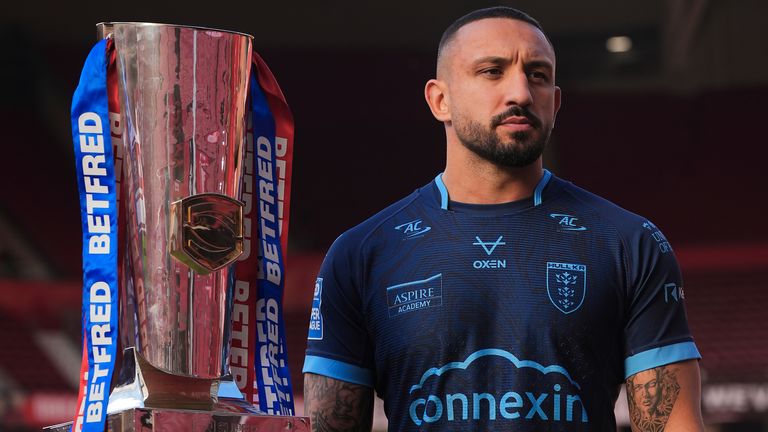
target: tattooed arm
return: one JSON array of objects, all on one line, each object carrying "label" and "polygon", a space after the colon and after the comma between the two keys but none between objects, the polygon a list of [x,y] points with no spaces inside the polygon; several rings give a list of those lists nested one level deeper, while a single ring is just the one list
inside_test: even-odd
[{"label": "tattooed arm", "polygon": [[701,397],[699,368],[697,360],[689,360],[683,362],[675,363],[643,371],[629,377],[626,382],[626,386],[630,418],[633,432],[655,432],[666,431],[670,432],[685,431],[703,432],[704,428],[701,415],[700,402]]},{"label": "tattooed arm", "polygon": [[371,432],[373,412],[373,389],[369,387],[310,373],[304,373],[304,392],[305,414],[311,421],[312,432]]}]

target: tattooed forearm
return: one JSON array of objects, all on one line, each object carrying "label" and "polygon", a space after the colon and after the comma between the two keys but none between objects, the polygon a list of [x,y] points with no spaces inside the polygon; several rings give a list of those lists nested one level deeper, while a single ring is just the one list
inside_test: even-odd
[{"label": "tattooed forearm", "polygon": [[626,386],[629,410],[633,432],[659,432],[664,430],[680,391],[680,385],[677,380],[675,366],[663,366],[635,374],[626,381]]},{"label": "tattooed forearm", "polygon": [[372,423],[373,392],[371,388],[342,381],[318,375],[305,373],[304,387],[305,415],[310,417],[313,432],[355,432],[370,431]]}]

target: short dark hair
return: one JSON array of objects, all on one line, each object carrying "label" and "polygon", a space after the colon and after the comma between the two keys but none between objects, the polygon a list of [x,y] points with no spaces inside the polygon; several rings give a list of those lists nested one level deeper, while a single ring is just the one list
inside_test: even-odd
[{"label": "short dark hair", "polygon": [[480,20],[490,18],[504,18],[521,21],[531,24],[542,32],[551,46],[553,46],[539,22],[535,19],[526,13],[517,9],[505,6],[496,6],[487,8],[475,10],[459,18],[446,28],[440,40],[438,47],[438,62],[442,54],[444,48],[453,38],[458,30],[469,23]]}]

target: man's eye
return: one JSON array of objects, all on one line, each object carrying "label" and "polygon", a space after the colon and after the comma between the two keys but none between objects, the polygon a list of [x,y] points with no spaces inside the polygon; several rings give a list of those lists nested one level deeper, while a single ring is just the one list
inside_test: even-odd
[{"label": "man's eye", "polygon": [[539,71],[530,71],[529,76],[534,80],[543,82],[547,82],[549,81],[549,77],[545,72]]},{"label": "man's eye", "polygon": [[490,69],[485,69],[481,71],[481,74],[492,77],[497,77],[502,75],[502,72],[500,68],[488,68]]}]

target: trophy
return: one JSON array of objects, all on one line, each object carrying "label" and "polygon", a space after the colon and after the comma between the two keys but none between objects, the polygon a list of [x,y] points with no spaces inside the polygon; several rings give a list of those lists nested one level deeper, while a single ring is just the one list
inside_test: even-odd
[{"label": "trophy", "polygon": [[[118,159],[122,158],[121,223],[124,227],[120,285],[119,337],[123,356],[110,386],[106,424],[109,431],[236,431],[309,430],[308,419],[284,415],[265,415],[242,396],[229,368],[235,276],[234,264],[244,251],[244,203],[241,199],[246,158],[247,99],[252,65],[252,37],[245,34],[204,28],[144,23],[102,23],[96,26],[100,39],[111,39],[116,73],[116,89],[119,96],[119,117],[112,116],[111,125],[118,128],[122,147],[117,149]],[[68,430],[69,425],[57,425],[52,430]],[[94,125],[81,121],[81,129]]]}]

